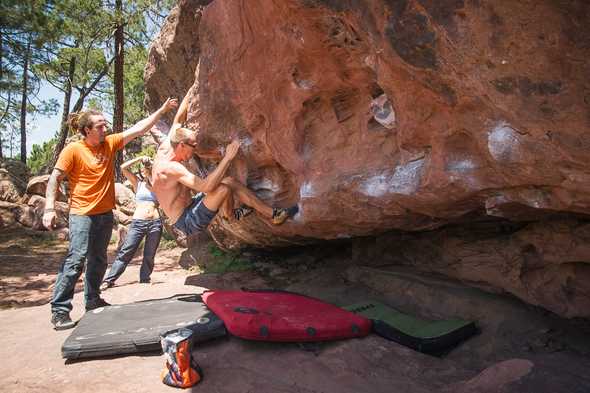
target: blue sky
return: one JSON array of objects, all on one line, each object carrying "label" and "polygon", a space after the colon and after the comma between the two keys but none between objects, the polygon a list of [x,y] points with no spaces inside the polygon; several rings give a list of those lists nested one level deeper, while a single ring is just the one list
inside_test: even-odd
[{"label": "blue sky", "polygon": [[37,116],[31,123],[30,131],[27,137],[27,151],[29,155],[33,144],[40,144],[51,139],[59,128],[62,114],[63,93],[49,84],[47,83],[43,83],[39,93],[39,98],[43,100],[48,100],[52,98],[57,99],[60,104],[60,106],[57,114],[51,117]]}]

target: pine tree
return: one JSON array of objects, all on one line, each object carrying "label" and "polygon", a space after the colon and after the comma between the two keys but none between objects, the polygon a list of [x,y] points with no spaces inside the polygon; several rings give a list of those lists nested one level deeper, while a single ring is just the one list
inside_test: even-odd
[{"label": "pine tree", "polygon": [[0,103],[1,107],[0,134],[0,152],[8,134],[12,156],[17,130],[20,137],[20,159],[25,163],[27,157],[26,144],[28,115],[47,114],[55,111],[56,103],[40,100],[38,96],[40,78],[34,71],[34,66],[42,61],[42,49],[45,43],[53,39],[54,33],[59,28],[60,20],[51,17],[52,1],[48,0],[4,0],[0,5]]}]

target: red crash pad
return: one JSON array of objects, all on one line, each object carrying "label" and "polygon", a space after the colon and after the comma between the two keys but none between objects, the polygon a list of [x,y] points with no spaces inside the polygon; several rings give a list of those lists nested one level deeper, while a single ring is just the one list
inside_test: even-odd
[{"label": "red crash pad", "polygon": [[203,300],[210,310],[223,320],[228,331],[235,336],[250,340],[292,342],[304,342],[323,341],[366,336],[371,330],[371,321],[368,319],[335,306],[310,297],[289,292],[261,290],[262,291],[207,291],[202,296]]}]

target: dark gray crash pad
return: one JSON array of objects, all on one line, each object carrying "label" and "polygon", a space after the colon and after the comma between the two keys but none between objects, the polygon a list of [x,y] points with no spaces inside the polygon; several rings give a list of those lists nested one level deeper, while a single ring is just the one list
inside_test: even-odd
[{"label": "dark gray crash pad", "polygon": [[62,347],[62,358],[73,359],[144,352],[149,351],[161,351],[160,336],[165,332],[183,327],[189,328],[195,332],[193,341],[198,342],[222,336],[226,334],[223,322],[204,305],[199,294],[177,295],[169,298],[149,300],[127,304],[99,308],[84,314],[71,334],[65,341]]}]

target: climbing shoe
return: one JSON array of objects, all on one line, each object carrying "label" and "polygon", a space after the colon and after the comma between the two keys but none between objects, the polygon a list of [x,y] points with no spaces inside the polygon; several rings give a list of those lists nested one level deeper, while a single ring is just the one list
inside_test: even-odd
[{"label": "climbing shoe", "polygon": [[240,220],[249,215],[255,210],[249,206],[243,205],[242,206],[233,210],[234,218],[239,221]]},{"label": "climbing shoe", "polygon": [[298,211],[298,207],[299,206],[295,205],[294,206],[287,208],[273,208],[272,219],[272,223],[275,225],[279,225],[283,223],[289,218],[293,217]]},{"label": "climbing shoe", "polygon": [[58,311],[52,313],[51,322],[53,325],[55,330],[65,330],[73,328],[76,324],[71,319],[68,312],[62,312]]},{"label": "climbing shoe", "polygon": [[86,303],[86,311],[89,311],[102,307],[110,306],[110,304],[105,301],[105,300],[101,298],[96,299]]}]

